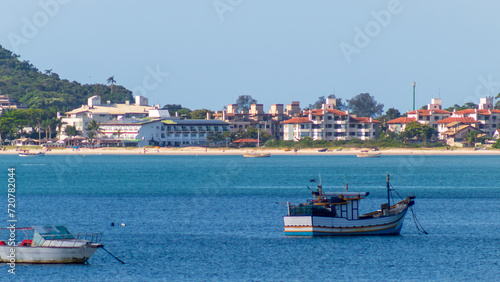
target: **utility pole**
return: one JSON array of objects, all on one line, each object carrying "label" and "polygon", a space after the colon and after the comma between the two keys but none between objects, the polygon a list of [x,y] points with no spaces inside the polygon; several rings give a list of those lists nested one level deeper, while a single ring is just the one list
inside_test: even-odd
[{"label": "utility pole", "polygon": [[416,84],[413,80],[412,87],[413,85],[413,111],[415,111],[415,88]]}]

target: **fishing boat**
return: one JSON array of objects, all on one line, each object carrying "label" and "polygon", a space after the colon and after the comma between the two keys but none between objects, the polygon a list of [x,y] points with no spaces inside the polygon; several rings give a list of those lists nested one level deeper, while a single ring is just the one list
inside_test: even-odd
[{"label": "fishing boat", "polygon": [[70,233],[66,227],[62,226],[57,226],[49,225],[47,226],[37,226],[22,228],[9,228],[9,234],[19,230],[23,231],[27,239],[15,245],[10,240],[4,241],[0,241],[0,258],[1,262],[11,262],[14,253],[15,263],[21,263],[59,264],[66,263],[86,263],[98,248],[104,248],[100,242],[102,238],[102,233],[81,233],[74,235]]},{"label": "fishing boat", "polygon": [[366,150],[362,150],[361,153],[357,154],[357,157],[360,158],[371,158],[380,157],[381,155],[381,153],[379,152],[375,152]]},{"label": "fishing boat", "polygon": [[30,154],[29,150],[24,150],[20,152],[19,151],[19,156],[21,157],[38,156],[45,156],[45,152],[31,153]]},{"label": "fishing boat", "polygon": [[288,213],[284,218],[284,231],[286,236],[313,236],[336,235],[346,236],[351,235],[396,235],[400,233],[408,208],[413,205],[415,196],[409,196],[405,199],[391,205],[391,193],[394,189],[390,188],[389,179],[389,175],[387,175],[387,203],[382,204],[380,210],[364,214],[359,214],[359,202],[370,194],[367,192],[349,192],[346,184],[345,191],[339,192],[324,192],[322,188],[321,181],[317,182],[318,186],[316,191],[312,191],[314,198],[303,204],[295,205],[287,203]]},{"label": "fishing boat", "polygon": [[242,157],[249,158],[255,158],[270,157],[270,153],[247,153],[242,155],[244,156]]},{"label": "fishing boat", "polygon": [[325,152],[329,149],[327,148],[322,148],[324,149],[319,149],[318,152]]}]

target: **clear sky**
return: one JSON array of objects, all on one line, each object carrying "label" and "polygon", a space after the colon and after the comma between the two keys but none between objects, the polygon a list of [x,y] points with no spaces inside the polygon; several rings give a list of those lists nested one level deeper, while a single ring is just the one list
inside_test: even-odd
[{"label": "clear sky", "polygon": [[0,44],[29,61],[41,70],[51,69],[62,78],[83,83],[106,83],[107,77],[114,76],[117,83],[149,98],[150,104],[179,104],[192,109],[206,108],[216,110],[236,100],[239,95],[250,95],[267,109],[273,104],[300,101],[302,107],[314,102],[318,97],[335,93],[338,98],[349,99],[360,93],[369,93],[387,109],[393,107],[403,112],[412,109],[412,81],[416,81],[416,108],[428,104],[431,98],[442,98],[444,107],[471,101],[477,103],[480,97],[493,96],[500,92],[500,1],[418,1],[400,0],[369,1],[223,0],[159,0],[141,1],[119,0],[64,0],[14,1],[0,0]]}]

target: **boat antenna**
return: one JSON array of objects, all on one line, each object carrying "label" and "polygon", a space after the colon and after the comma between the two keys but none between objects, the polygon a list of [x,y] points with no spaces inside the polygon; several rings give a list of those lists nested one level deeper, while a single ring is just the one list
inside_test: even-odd
[{"label": "boat antenna", "polygon": [[347,175],[344,175],[345,179],[345,187],[347,193],[348,191],[348,186]]},{"label": "boat antenna", "polygon": [[388,172],[387,175],[387,190],[388,208],[389,210],[391,206],[390,203],[390,189],[391,191],[390,186],[390,177]]}]

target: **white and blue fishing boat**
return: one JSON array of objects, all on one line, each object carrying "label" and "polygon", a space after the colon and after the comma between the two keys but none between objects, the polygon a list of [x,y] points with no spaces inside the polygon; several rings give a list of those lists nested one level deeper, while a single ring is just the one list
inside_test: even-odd
[{"label": "white and blue fishing boat", "polygon": [[325,236],[339,235],[343,236],[354,235],[395,235],[399,234],[403,225],[404,219],[409,207],[413,205],[415,196],[409,196],[405,199],[391,205],[391,193],[394,189],[390,188],[389,179],[389,175],[387,175],[387,203],[381,204],[381,209],[376,211],[365,214],[359,214],[360,201],[369,195],[369,192],[349,192],[347,184],[344,192],[324,192],[322,188],[321,181],[317,181],[317,191],[311,192],[315,198],[303,204],[295,205],[287,203],[288,213],[284,218],[284,231],[286,236]]}]

